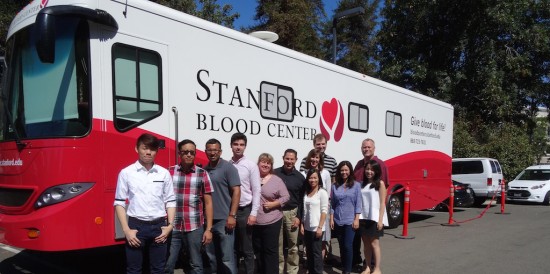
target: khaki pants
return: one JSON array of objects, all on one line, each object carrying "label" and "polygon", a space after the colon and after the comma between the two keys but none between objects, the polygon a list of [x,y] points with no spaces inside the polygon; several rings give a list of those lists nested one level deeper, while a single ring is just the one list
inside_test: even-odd
[{"label": "khaki pants", "polygon": [[298,244],[299,228],[292,228],[293,221],[297,214],[298,209],[297,208],[287,211],[283,211],[283,217],[282,221],[281,232],[279,235],[279,273],[282,274],[284,273],[285,265],[285,260],[283,252],[284,238],[286,240],[288,247],[288,254],[286,262],[286,273],[291,274],[297,274],[299,269],[299,261]]}]

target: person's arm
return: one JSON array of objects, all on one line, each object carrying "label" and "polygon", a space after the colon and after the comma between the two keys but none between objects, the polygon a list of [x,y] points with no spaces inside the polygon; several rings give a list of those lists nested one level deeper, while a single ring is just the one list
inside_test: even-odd
[{"label": "person's arm", "polygon": [[260,207],[261,189],[261,181],[258,166],[256,165],[255,164],[251,170],[250,177],[250,181],[252,193],[252,205],[251,212],[248,218],[247,224],[250,225],[254,225],[256,222],[257,211],[258,211]]},{"label": "person's arm", "polygon": [[319,224],[316,230],[316,236],[317,238],[321,238],[323,233],[323,228],[325,225],[328,209],[329,200],[328,198],[328,194],[326,191],[320,190],[320,198],[321,214]]},{"label": "person's arm", "polygon": [[211,193],[205,193],[204,196],[205,211],[206,219],[206,227],[203,235],[203,239],[202,241],[203,245],[205,245],[209,244],[212,240],[212,234],[211,230],[213,225],[213,210],[212,197]]},{"label": "person's arm", "polygon": [[362,200],[361,189],[359,183],[355,182],[354,184],[355,194],[355,216],[354,221],[352,225],[353,229],[358,229],[359,227],[359,222],[360,216],[362,212]]},{"label": "person's arm", "polygon": [[380,183],[379,194],[380,204],[379,215],[379,219],[377,224],[377,228],[378,230],[382,230],[384,226],[383,222],[383,218],[385,213],[386,203],[386,198],[387,192],[385,184],[382,180]]},{"label": "person's arm", "polygon": [[335,184],[332,184],[331,189],[330,197],[329,202],[330,205],[329,210],[330,220],[329,218],[330,224],[329,222],[331,230],[332,229],[334,229],[334,209],[336,206],[334,197],[336,189]]},{"label": "person's arm", "polygon": [[172,178],[168,172],[167,172],[164,178],[164,187],[163,194],[167,215],[167,226],[161,226],[161,234],[155,238],[155,242],[162,243],[166,241],[172,230],[174,226],[175,215],[176,211],[176,199],[174,191],[174,186]]},{"label": "person's arm", "polygon": [[231,187],[231,199],[230,212],[226,222],[226,228],[229,230],[233,230],[235,227],[236,223],[236,219],[235,217],[237,212],[240,199],[240,185],[235,186]]}]

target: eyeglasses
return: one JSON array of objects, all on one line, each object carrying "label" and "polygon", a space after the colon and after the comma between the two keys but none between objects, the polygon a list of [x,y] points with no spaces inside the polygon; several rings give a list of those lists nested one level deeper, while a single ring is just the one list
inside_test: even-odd
[{"label": "eyeglasses", "polygon": [[179,154],[183,156],[183,155],[187,155],[188,154],[192,156],[193,156],[197,153],[195,151],[185,150],[183,151],[179,151]]}]

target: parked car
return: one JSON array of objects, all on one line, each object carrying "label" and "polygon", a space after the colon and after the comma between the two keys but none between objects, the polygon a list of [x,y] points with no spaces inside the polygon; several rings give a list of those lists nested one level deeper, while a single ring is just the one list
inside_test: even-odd
[{"label": "parked car", "polygon": [[479,206],[485,202],[488,198],[492,198],[495,193],[498,197],[500,195],[499,186],[503,178],[502,168],[498,161],[499,160],[488,158],[456,158],[452,160],[452,180],[464,183],[470,184],[471,187],[474,193],[474,205]]},{"label": "parked car", "polygon": [[[455,188],[454,195],[454,207],[471,207],[474,203],[474,198],[473,191],[469,184],[465,184],[452,180],[453,184]],[[448,198],[433,208],[433,210],[440,211],[448,211],[449,199]]]},{"label": "parked car", "polygon": [[550,165],[534,165],[536,166],[531,166],[522,171],[513,181],[509,182],[507,193],[506,200],[511,201],[517,201],[536,202],[545,205],[550,205]]}]

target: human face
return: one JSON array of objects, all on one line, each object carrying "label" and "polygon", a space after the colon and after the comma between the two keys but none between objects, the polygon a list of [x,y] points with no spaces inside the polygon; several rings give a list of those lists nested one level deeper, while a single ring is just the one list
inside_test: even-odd
[{"label": "human face", "polygon": [[319,183],[319,178],[317,172],[315,172],[311,174],[308,180],[308,182],[310,185],[311,189],[316,189],[318,187]]},{"label": "human face", "polygon": [[369,180],[374,178],[375,173],[371,166],[372,165],[367,165],[365,168],[365,172],[364,174]]},{"label": "human face", "polygon": [[246,145],[245,141],[241,139],[242,140],[236,140],[232,143],[231,144],[231,148],[233,153],[233,157],[237,158],[241,158],[244,154],[245,148],[246,150]]},{"label": "human face", "polygon": [[294,169],[295,168],[295,164],[297,159],[295,154],[291,152],[287,152],[283,157],[283,167],[288,171],[290,171]]},{"label": "human face", "polygon": [[272,168],[272,164],[267,161],[263,160],[258,163],[258,167],[260,172],[260,176],[263,177],[264,177],[270,173]]},{"label": "human face", "polygon": [[345,181],[349,178],[350,172],[350,170],[348,166],[347,165],[343,165],[340,169],[340,173],[343,180]]},{"label": "human face", "polygon": [[326,139],[319,139],[321,140],[316,140],[314,144],[314,147],[318,152],[323,153],[325,152],[327,144],[326,141]]},{"label": "human face", "polygon": [[369,140],[367,141],[363,141],[361,149],[363,155],[365,159],[369,159],[373,157],[374,155],[375,150],[375,146],[373,142]]},{"label": "human face", "polygon": [[217,163],[221,155],[222,151],[219,144],[207,144],[206,147],[206,154],[211,164],[212,163]]},{"label": "human face", "polygon": [[138,154],[140,164],[147,168],[148,168],[152,167],[155,158],[158,151],[152,149],[148,146],[144,144],[140,143],[138,147],[136,147],[136,151]]},{"label": "human face", "polygon": [[312,167],[313,168],[319,167],[318,166],[320,159],[318,155],[313,155],[310,159],[310,163]]},{"label": "human face", "polygon": [[194,164],[195,155],[196,153],[196,148],[194,144],[189,143],[184,145],[179,148],[179,153],[182,165],[186,166],[190,166]]}]

